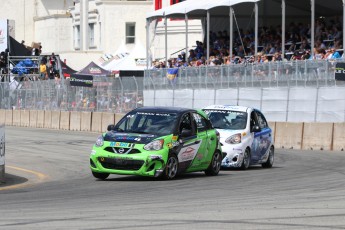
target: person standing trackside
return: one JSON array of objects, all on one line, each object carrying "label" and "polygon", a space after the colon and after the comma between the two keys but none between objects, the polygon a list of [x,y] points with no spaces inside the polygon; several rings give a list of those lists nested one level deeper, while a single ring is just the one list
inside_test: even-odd
[{"label": "person standing trackside", "polygon": [[47,67],[46,63],[42,60],[40,64],[40,78],[41,80],[45,80],[49,78],[48,77]]}]

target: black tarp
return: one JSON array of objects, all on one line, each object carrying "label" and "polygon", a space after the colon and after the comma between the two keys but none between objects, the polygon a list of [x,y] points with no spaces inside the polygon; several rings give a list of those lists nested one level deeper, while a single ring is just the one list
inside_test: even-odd
[{"label": "black tarp", "polygon": [[65,78],[71,77],[71,75],[76,73],[77,71],[68,66],[67,64],[60,60],[61,65],[62,73]]},{"label": "black tarp", "polygon": [[32,54],[30,50],[26,48],[23,44],[20,43],[10,36],[9,43],[9,50],[10,56],[31,56]]},{"label": "black tarp", "polygon": [[86,75],[99,76],[104,77],[111,76],[111,71],[106,70],[102,68],[95,63],[94,62],[90,62],[88,65],[81,70],[76,73],[78,75]]}]

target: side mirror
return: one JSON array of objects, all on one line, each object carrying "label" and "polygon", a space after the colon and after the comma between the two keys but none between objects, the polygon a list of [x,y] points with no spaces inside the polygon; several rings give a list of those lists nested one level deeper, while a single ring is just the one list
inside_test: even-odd
[{"label": "side mirror", "polygon": [[182,129],[181,135],[179,136],[184,137],[188,137],[192,135],[192,130],[186,129]]},{"label": "side mirror", "polygon": [[108,131],[115,130],[115,125],[108,125],[107,130]]},{"label": "side mirror", "polygon": [[261,130],[261,129],[258,125],[254,125],[252,128],[252,132],[260,132]]}]

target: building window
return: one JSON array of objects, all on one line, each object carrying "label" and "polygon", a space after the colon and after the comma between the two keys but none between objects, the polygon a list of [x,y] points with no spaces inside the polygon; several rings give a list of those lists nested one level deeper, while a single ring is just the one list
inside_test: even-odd
[{"label": "building window", "polygon": [[126,44],[131,44],[135,43],[135,23],[133,22],[129,22],[131,23],[126,23]]},{"label": "building window", "polygon": [[162,0],[155,0],[155,10],[158,10],[162,8]]},{"label": "building window", "polygon": [[170,5],[173,5],[184,1],[186,0],[170,0]]},{"label": "building window", "polygon": [[89,48],[94,47],[95,47],[95,42],[94,33],[95,35],[94,30],[94,25],[95,25],[94,23],[90,23],[89,26],[89,31],[88,29],[89,37]]},{"label": "building window", "polygon": [[75,27],[74,34],[74,47],[77,49],[81,48],[80,47],[80,25],[76,25]]}]

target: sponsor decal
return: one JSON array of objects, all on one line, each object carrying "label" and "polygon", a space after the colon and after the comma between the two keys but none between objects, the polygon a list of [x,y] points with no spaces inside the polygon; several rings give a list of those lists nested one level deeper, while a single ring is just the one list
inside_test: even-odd
[{"label": "sponsor decal", "polygon": [[99,69],[101,68],[94,67],[90,67],[89,70],[90,73],[93,74],[100,74],[103,72]]},{"label": "sponsor decal", "polygon": [[111,142],[110,145],[110,147],[129,147],[132,145],[130,143],[118,142]]},{"label": "sponsor decal", "polygon": [[341,62],[337,62],[339,63],[336,63],[335,74],[335,78],[336,80],[345,81],[345,63]]},{"label": "sponsor decal", "polygon": [[198,153],[196,156],[196,157],[198,160],[202,160],[203,156],[203,154],[202,153]]},{"label": "sponsor decal", "polygon": [[173,148],[178,146],[181,144],[178,142],[170,142],[172,143],[168,143],[167,146],[169,148]]},{"label": "sponsor decal", "polygon": [[184,151],[179,154],[180,158],[180,159],[182,162],[185,161],[191,160],[193,159],[195,155],[197,150],[192,147],[187,147],[189,148],[184,149]]}]

